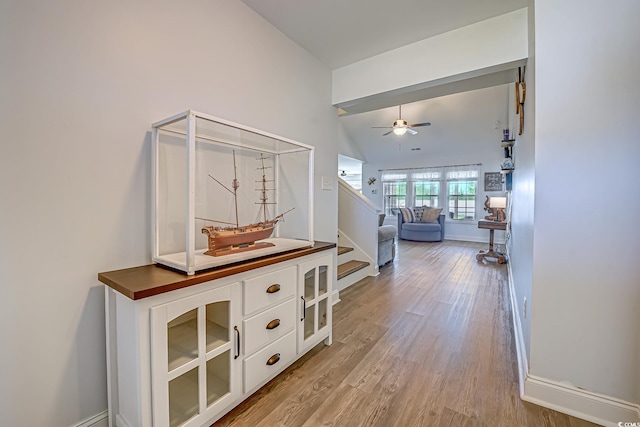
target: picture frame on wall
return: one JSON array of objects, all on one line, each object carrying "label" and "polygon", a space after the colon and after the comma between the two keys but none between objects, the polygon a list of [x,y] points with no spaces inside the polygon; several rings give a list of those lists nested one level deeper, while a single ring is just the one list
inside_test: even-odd
[{"label": "picture frame on wall", "polygon": [[499,172],[484,172],[484,192],[498,191],[502,191],[502,174]]}]

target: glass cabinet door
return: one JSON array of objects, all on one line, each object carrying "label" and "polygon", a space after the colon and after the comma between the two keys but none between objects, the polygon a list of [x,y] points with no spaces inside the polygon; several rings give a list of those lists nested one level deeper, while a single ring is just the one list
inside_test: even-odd
[{"label": "glass cabinet door", "polygon": [[240,284],[233,284],[151,308],[151,345],[153,404],[154,425],[171,427],[199,425],[213,414],[236,399],[240,393],[241,364],[239,360],[239,320]]},{"label": "glass cabinet door", "polygon": [[331,300],[333,268],[332,256],[330,255],[300,264],[300,282],[300,320],[301,324],[298,330],[298,353],[302,352],[315,345],[330,335],[331,323]]}]

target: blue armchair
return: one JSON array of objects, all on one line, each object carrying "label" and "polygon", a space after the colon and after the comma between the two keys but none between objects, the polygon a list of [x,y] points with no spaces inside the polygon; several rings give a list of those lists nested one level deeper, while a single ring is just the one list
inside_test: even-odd
[{"label": "blue armchair", "polygon": [[403,240],[420,241],[430,242],[441,241],[444,239],[445,227],[445,214],[438,215],[438,223],[424,222],[405,222],[402,213],[398,213],[398,237]]}]

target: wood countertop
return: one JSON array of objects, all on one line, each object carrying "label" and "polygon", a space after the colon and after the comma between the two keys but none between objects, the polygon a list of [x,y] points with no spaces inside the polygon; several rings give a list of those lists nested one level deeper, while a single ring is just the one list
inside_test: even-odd
[{"label": "wood countertop", "polygon": [[198,272],[190,276],[161,265],[153,264],[130,268],[99,273],[98,280],[103,283],[133,300],[137,300],[183,288],[201,283],[274,264],[331,249],[337,247],[334,243],[316,241],[313,246],[240,262]]}]

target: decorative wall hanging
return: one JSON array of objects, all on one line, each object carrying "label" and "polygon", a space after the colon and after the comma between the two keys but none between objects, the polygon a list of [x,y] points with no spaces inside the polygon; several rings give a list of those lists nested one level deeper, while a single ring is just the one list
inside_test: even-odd
[{"label": "decorative wall hanging", "polygon": [[526,95],[526,85],[524,81],[525,69],[527,67],[518,67],[518,80],[515,84],[515,90],[516,112],[519,116],[519,135],[522,135],[524,126],[524,106]]},{"label": "decorative wall hanging", "polygon": [[484,172],[484,192],[497,191],[502,191],[502,174],[499,172]]}]

